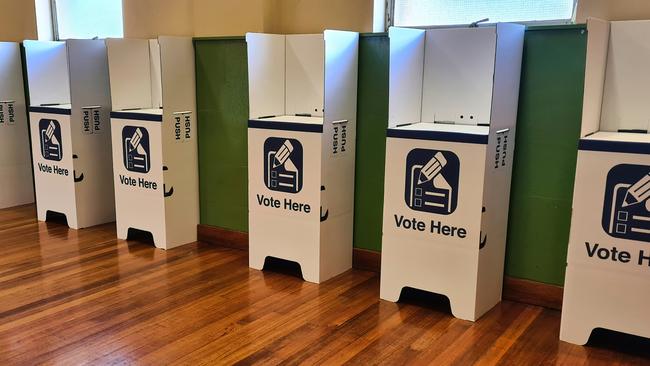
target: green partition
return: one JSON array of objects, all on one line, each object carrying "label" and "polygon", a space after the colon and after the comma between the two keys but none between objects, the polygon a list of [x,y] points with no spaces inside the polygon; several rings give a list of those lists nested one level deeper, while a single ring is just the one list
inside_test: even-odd
[{"label": "green partition", "polygon": [[[526,32],[512,189],[506,275],[557,284],[563,283],[581,108],[586,42],[585,26],[535,27]],[[201,209],[201,223],[239,231],[247,231],[247,166],[246,133],[248,110],[246,44],[243,38],[196,39],[197,91]],[[388,117],[388,68],[389,46],[387,34],[363,34],[360,39],[358,100],[357,155],[355,190],[355,213],[354,244],[357,248],[381,250],[385,133]]]}]

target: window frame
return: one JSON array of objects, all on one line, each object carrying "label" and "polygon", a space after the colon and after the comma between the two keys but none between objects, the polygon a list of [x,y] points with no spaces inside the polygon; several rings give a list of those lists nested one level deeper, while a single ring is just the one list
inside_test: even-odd
[{"label": "window frame", "polygon": [[[512,23],[516,23],[531,26],[554,25],[562,25],[573,24],[575,23],[578,0],[572,0],[573,2],[571,18],[565,19],[545,20],[537,21],[512,21]],[[394,26],[395,0],[386,0],[385,23],[385,28],[387,31],[389,27]],[[418,28],[422,29],[445,28],[467,27],[469,23],[468,24],[426,25],[419,25],[399,26],[406,28]],[[480,25],[493,25],[497,22],[481,22]],[[480,19],[476,19],[478,22]]]}]

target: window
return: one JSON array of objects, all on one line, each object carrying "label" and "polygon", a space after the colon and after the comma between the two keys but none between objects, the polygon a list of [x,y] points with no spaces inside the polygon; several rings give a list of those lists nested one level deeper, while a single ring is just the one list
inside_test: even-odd
[{"label": "window", "polygon": [[103,38],[122,38],[123,36],[122,0],[51,0],[54,23],[55,39],[67,39],[74,38],[87,39],[96,37]]},{"label": "window", "polygon": [[392,0],[391,17],[393,26],[424,26],[457,25],[468,24],[489,17],[489,23],[504,22],[572,22],[575,5],[575,0]]}]

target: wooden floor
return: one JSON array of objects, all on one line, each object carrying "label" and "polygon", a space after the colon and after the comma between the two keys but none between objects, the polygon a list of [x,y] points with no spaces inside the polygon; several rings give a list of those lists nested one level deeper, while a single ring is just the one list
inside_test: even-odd
[{"label": "wooden floor", "polygon": [[503,302],[476,323],[453,319],[444,301],[434,296],[411,293],[404,302],[396,304],[378,300],[379,283],[377,274],[353,270],[321,285],[306,283],[290,274],[291,270],[282,265],[263,272],[248,269],[246,253],[198,243],[167,251],[154,249],[149,243],[117,241],[113,224],[76,231],[56,223],[37,223],[32,205],[0,211],[0,365],[77,364],[232,364],[320,364],[500,364],[523,365],[552,364],[650,364],[650,343],[644,339],[613,333],[596,334],[590,347],[574,346],[558,341],[560,315],[557,311],[511,302]]}]

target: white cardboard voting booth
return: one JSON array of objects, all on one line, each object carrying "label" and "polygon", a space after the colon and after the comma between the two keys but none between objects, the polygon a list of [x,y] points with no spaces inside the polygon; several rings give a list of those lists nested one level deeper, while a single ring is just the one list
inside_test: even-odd
[{"label": "white cardboard voting booth", "polygon": [[106,39],[109,62],[112,102],[111,123],[115,193],[118,238],[127,239],[129,228],[151,232],[156,247],[167,249],[196,241],[199,219],[198,166],[195,107],[195,75],[194,52],[191,38],[173,37],[162,37],[153,40],[135,39]]},{"label": "white cardboard voting booth", "polygon": [[34,202],[34,192],[32,174],[32,168],[29,144],[29,134],[25,101],[20,44],[12,42],[0,42],[0,100],[0,187],[0,208],[6,208]]},{"label": "white cardboard voting booth", "polygon": [[323,34],[295,35],[247,34],[250,111],[248,131],[249,217],[249,267],[262,270],[267,256],[299,262],[305,281],[319,283],[352,268],[352,247],[358,46],[358,33],[327,30]]},{"label": "white cardboard voting booth", "polygon": [[650,121],[647,117],[650,113],[650,71],[650,21],[630,21],[610,22],[589,18],[583,111],[574,189],[572,218],[568,252],[560,338],[565,341],[577,344],[586,344],[594,328],[604,328],[650,338],[650,313],[647,308],[650,297],[650,199]]},{"label": "white cardboard voting booth", "polygon": [[510,187],[524,30],[524,26],[504,23],[495,26],[422,30],[392,27],[389,31],[390,43],[389,126],[387,136],[380,298],[397,302],[404,286],[446,295],[449,299],[454,317],[474,321],[500,301],[501,296]]},{"label": "white cardboard voting booth", "polygon": [[99,40],[69,40],[65,42],[24,41],[30,97],[29,111],[34,175],[38,219],[44,222],[48,211],[64,214],[70,227],[77,229],[114,221],[115,213],[110,147],[110,133],[108,126],[110,102],[108,70],[104,42]]}]

